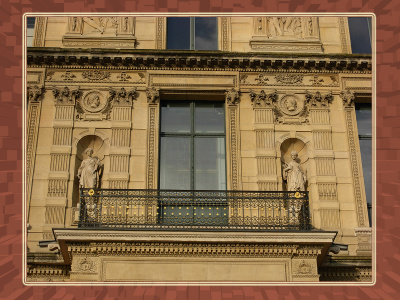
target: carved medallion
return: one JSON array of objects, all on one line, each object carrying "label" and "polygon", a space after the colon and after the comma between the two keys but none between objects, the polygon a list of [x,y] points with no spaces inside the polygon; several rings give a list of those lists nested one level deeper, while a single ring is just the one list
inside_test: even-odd
[{"label": "carved medallion", "polygon": [[303,110],[304,106],[304,101],[301,101],[296,95],[288,94],[290,95],[283,96],[278,102],[279,107],[282,112],[287,115],[293,116],[298,114]]},{"label": "carved medallion", "polygon": [[96,91],[93,91],[86,94],[81,103],[82,107],[85,111],[94,113],[100,111],[105,107],[107,103],[105,98],[103,97],[101,93]]}]

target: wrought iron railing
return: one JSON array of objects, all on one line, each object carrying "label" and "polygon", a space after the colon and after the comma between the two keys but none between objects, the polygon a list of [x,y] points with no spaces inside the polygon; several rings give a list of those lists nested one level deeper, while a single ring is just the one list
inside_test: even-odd
[{"label": "wrought iron railing", "polygon": [[80,214],[79,227],[86,228],[150,229],[204,230],[311,230],[308,197],[308,192],[256,191],[193,191],[171,190],[128,190],[106,189],[80,189]]}]

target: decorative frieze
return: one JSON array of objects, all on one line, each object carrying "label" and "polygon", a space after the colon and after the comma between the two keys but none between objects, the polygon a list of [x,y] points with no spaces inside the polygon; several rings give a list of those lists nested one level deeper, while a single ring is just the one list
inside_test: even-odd
[{"label": "decorative frieze", "polygon": [[283,73],[269,72],[257,73],[241,72],[239,77],[241,85],[250,86],[258,86],[260,87],[267,86],[271,88],[275,88],[280,86],[289,87],[298,87],[311,88],[320,87],[326,88],[339,87],[338,75],[324,74],[301,73],[291,70],[291,73]]},{"label": "decorative frieze", "polygon": [[102,81],[108,79],[110,79],[109,78],[111,74],[109,71],[101,70],[93,69],[95,70],[89,70],[82,72],[82,77],[90,81]]}]

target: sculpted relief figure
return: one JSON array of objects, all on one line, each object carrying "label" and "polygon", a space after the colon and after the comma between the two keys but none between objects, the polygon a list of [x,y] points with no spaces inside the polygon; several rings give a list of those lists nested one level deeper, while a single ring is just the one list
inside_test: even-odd
[{"label": "sculpted relief figure", "polygon": [[302,31],[301,26],[301,22],[299,17],[268,17],[268,23],[269,35],[273,37],[286,36],[296,36],[300,35]]},{"label": "sculpted relief figure", "polygon": [[83,22],[102,34],[106,31],[106,29],[111,27],[116,29],[118,25],[118,21],[116,17],[84,17],[82,18]]},{"label": "sculpted relief figure", "polygon": [[82,161],[81,165],[78,170],[79,186],[81,188],[99,188],[99,176],[101,165],[100,160],[96,157],[92,157],[93,153],[93,149],[88,147],[85,151],[88,157]]},{"label": "sculpted relief figure", "polygon": [[289,162],[284,164],[283,175],[283,179],[287,181],[287,191],[305,191],[306,174],[303,171],[300,165],[296,160],[298,158],[298,154],[297,151],[292,151],[291,154],[292,161]]}]

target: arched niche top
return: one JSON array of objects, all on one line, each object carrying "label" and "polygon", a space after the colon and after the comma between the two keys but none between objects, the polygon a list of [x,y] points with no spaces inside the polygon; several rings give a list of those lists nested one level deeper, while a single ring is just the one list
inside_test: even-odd
[{"label": "arched niche top", "polygon": [[72,154],[75,154],[80,162],[84,157],[84,151],[89,147],[93,149],[94,155],[98,157],[101,162],[104,158],[104,156],[109,154],[109,141],[105,134],[100,131],[96,130],[94,131],[90,130],[86,130],[77,135],[73,140],[72,146]]}]

